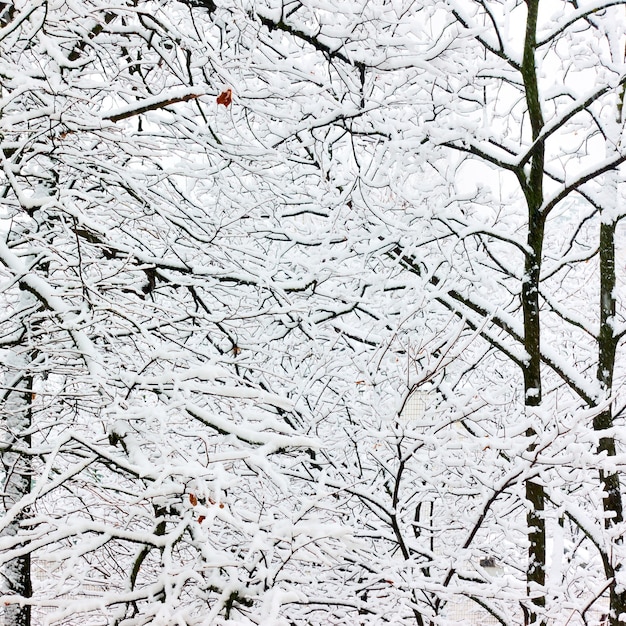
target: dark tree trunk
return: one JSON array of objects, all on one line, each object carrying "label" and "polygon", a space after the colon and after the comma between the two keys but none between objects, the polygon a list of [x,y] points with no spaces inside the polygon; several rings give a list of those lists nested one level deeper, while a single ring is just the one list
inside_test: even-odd
[{"label": "dark tree trunk", "polygon": [[[612,393],[613,377],[618,339],[615,335],[613,322],[616,311],[615,290],[616,285],[615,266],[615,233],[616,225],[614,221],[602,222],[600,226],[600,244],[599,248],[600,270],[600,327],[598,339],[598,363],[597,378],[600,384],[603,400],[609,400]],[[609,529],[623,522],[623,505],[619,475],[615,472],[599,469],[599,480],[604,493],[603,500],[603,508],[605,515],[605,527]],[[610,596],[609,626],[624,626],[626,621],[619,619],[620,614],[626,613],[626,591],[620,590],[615,576],[622,566],[621,562],[616,563],[612,555],[605,555],[604,562],[605,574],[611,583],[609,588]],[[612,405],[610,404],[594,418],[593,426],[596,431],[603,432],[613,427],[613,418]],[[615,456],[616,451],[615,439],[611,436],[600,436],[597,453],[602,456]],[[622,537],[616,537],[614,541],[620,545],[623,541]]]},{"label": "dark tree trunk", "polygon": [[[526,200],[528,211],[528,250],[526,254],[521,294],[524,325],[524,346],[528,357],[523,367],[525,402],[526,408],[540,407],[542,399],[539,284],[541,269],[545,219],[541,212],[543,201],[543,185],[545,150],[544,143],[539,140],[544,124],[539,97],[535,58],[537,21],[540,0],[527,0],[528,11],[522,68],[522,76],[525,88],[528,113],[532,129],[532,138],[534,142],[528,176],[523,171],[518,174]],[[545,623],[538,613],[545,605],[546,534],[544,512],[546,496],[544,486],[538,481],[528,480],[526,486],[528,539],[527,592],[531,598],[529,606],[524,607],[525,623],[529,625],[541,625]],[[537,434],[535,427],[530,427],[526,434],[531,440],[529,452],[534,451],[536,445],[533,441]]]},{"label": "dark tree trunk", "polygon": [[[13,377],[13,381],[8,381],[8,390],[4,395],[2,405],[6,449],[2,452],[2,462],[4,477],[2,509],[5,514],[16,504],[30,493],[32,473],[30,456],[19,451],[30,449],[31,439],[30,430],[32,421],[33,381],[31,374],[20,377]],[[8,562],[2,569],[2,590],[5,595],[15,596],[15,602],[10,602],[4,606],[4,626],[31,626],[31,608],[29,604],[19,602],[19,598],[26,599],[32,597],[31,568],[31,554],[27,553]],[[25,508],[9,522],[2,532],[3,537],[13,537],[17,535],[20,528],[29,515],[29,510]]]}]

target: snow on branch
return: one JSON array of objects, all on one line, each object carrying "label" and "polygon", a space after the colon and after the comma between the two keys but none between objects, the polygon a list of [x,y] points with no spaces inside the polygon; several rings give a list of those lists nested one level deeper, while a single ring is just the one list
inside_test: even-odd
[{"label": "snow on branch", "polygon": [[197,88],[182,88],[170,91],[166,94],[161,94],[152,98],[145,98],[139,101],[117,109],[112,113],[103,117],[103,119],[116,122],[148,112],[164,108],[171,105],[197,99],[207,94],[203,92],[199,94]]}]

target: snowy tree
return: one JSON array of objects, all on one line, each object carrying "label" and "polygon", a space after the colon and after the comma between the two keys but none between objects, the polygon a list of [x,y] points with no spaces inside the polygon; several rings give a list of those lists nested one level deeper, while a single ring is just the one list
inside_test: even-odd
[{"label": "snowy tree", "polygon": [[[430,280],[438,301],[461,317],[494,350],[521,369],[525,407],[508,423],[494,413],[484,436],[497,439],[502,474],[478,519],[486,529],[485,515],[513,493],[526,508],[527,536],[525,623],[557,623],[561,620],[582,619],[606,589],[610,591],[610,624],[624,623],[624,600],[620,575],[623,516],[617,455],[619,438],[612,406],[620,402],[614,386],[617,347],[623,334],[623,318],[617,310],[619,287],[614,271],[616,226],[621,218],[621,165],[626,157],[621,146],[621,105],[624,77],[621,7],[549,5],[533,1],[518,5],[452,2],[448,16],[442,15],[431,45],[450,43],[436,60],[449,71],[432,79],[433,115],[419,128],[426,140],[442,149],[440,160],[430,162],[451,187],[445,206],[432,215],[444,228],[439,240],[448,252],[446,261]],[[607,583],[591,583],[600,573],[570,552],[588,540]],[[464,380],[484,397],[494,385],[469,367]],[[558,553],[566,518],[571,527],[568,556]],[[424,274],[417,254],[404,259],[408,271]],[[589,492],[591,471],[599,470],[595,492]],[[483,360],[480,369],[503,372],[491,361]],[[521,499],[518,486],[523,483],[525,492]],[[519,443],[506,432],[517,432]],[[509,526],[510,537],[520,529]],[[555,538],[550,547],[546,535]]]},{"label": "snowy tree", "polygon": [[2,292],[7,312],[2,320],[3,396],[3,602],[5,623],[188,623],[224,619],[263,601],[262,613],[271,616],[290,589],[279,581],[320,544],[342,542],[341,534],[331,523],[321,528],[314,497],[289,490],[285,472],[318,445],[288,398],[289,384],[276,365],[286,355],[280,341],[292,331],[297,310],[289,295],[308,286],[278,268],[261,230],[277,230],[264,206],[275,199],[264,176],[272,165],[276,180],[288,170],[265,152],[252,133],[234,126],[221,93],[227,89],[209,20],[172,5],[103,7],[88,3],[57,5],[25,3],[7,9],[3,24],[2,150],[3,166]]},{"label": "snowy tree", "polygon": [[[360,233],[358,249],[368,265],[354,328],[377,328],[365,336],[352,332],[351,349],[358,352],[368,340],[380,346],[378,354],[361,361],[360,385],[372,387],[370,402],[380,407],[392,372],[410,374],[407,388],[433,382],[438,390],[426,415],[437,421],[426,434],[398,432],[388,407],[366,421],[362,412],[347,438],[353,445],[352,470],[330,461],[339,474],[335,486],[352,482],[368,488],[351,492],[373,536],[372,550],[381,560],[369,579],[381,598],[396,594],[381,572],[390,571],[390,556],[399,555],[404,582],[391,584],[409,597],[417,624],[441,615],[447,600],[461,594],[469,596],[503,623],[519,622],[485,573],[462,569],[464,553],[473,564],[495,544],[510,573],[524,570],[524,587],[515,588],[527,624],[584,619],[608,589],[611,623],[620,623],[623,611],[619,573],[622,513],[612,407],[621,415],[613,380],[623,319],[617,314],[618,283],[613,274],[613,240],[619,220],[620,168],[624,158],[620,145],[623,68],[620,5],[468,3],[386,5],[331,14],[299,4],[255,10],[277,46],[292,42],[317,52],[318,67],[326,66],[339,101],[362,107],[358,112],[305,114],[296,134],[288,136],[304,158],[327,157],[327,178],[343,174],[352,233]],[[438,453],[430,471],[424,477],[424,455],[430,447]],[[442,508],[426,525],[424,509]],[[332,129],[346,141],[335,140],[328,149]],[[413,489],[403,493],[405,480]]]},{"label": "snowy tree", "polygon": [[0,252],[2,289],[3,435],[2,597],[5,623],[215,624],[447,623],[461,597],[501,624],[587,623],[608,591],[612,626],[625,622],[622,559],[620,344],[623,332],[619,251],[622,187],[623,16],[617,4],[394,1],[321,3],[189,0],[104,6],[82,0],[75,3],[18,3],[5,7],[1,19],[3,204]]}]

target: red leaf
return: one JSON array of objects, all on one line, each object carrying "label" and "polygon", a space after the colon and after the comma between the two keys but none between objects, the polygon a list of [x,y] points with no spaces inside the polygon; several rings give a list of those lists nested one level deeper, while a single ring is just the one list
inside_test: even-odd
[{"label": "red leaf", "polygon": [[229,88],[220,94],[217,98],[217,105],[223,105],[227,108],[232,102],[232,90]]},{"label": "red leaf", "polygon": [[195,494],[191,493],[189,495],[189,500],[192,506],[196,506],[198,504],[198,500]]},{"label": "red leaf", "polygon": [[200,515],[197,520],[200,525],[206,518],[204,515]]}]

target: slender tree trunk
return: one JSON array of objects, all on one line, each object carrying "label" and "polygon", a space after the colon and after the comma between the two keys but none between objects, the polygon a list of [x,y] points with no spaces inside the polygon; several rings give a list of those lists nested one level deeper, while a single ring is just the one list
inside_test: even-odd
[{"label": "slender tree trunk", "polygon": [[[32,374],[7,377],[7,390],[4,395],[1,409],[5,436],[2,455],[2,466],[4,477],[2,507],[4,513],[8,512],[13,506],[30,493],[32,476],[31,457],[20,452],[30,448],[31,440],[30,432],[32,420],[33,380]],[[31,626],[31,605],[19,603],[19,598],[30,598],[32,594],[31,571],[31,554],[27,553],[8,562],[2,570],[2,593],[16,597],[16,602],[9,602],[4,607],[4,626]],[[2,536],[11,537],[18,535],[20,527],[29,515],[28,509],[24,509],[12,519],[2,531]]]},{"label": "slender tree trunk", "polygon": [[[599,270],[600,276],[598,354],[597,378],[600,389],[600,402],[608,404],[593,420],[594,431],[601,433],[598,443],[598,455],[610,457],[616,455],[616,445],[614,437],[606,434],[613,426],[613,381],[618,342],[614,329],[616,310],[616,283],[615,238],[618,216],[624,212],[619,210],[618,179],[617,172],[607,175],[607,182],[613,187],[608,196],[610,202],[603,209],[601,215],[599,241]],[[619,617],[626,612],[626,591],[618,580],[618,573],[622,567],[621,554],[612,552],[603,555],[605,574],[609,583],[609,626],[624,626],[626,620]],[[619,473],[599,468],[599,480],[603,493],[604,527],[608,530],[624,522],[624,514]],[[611,157],[620,147],[623,122],[625,87],[622,87],[618,97],[616,115],[609,130],[611,141],[606,143]],[[612,53],[616,59],[624,61],[624,50],[614,49]],[[619,535],[613,537],[613,545],[617,547],[623,545],[623,537]]]},{"label": "slender tree trunk", "polygon": [[[534,240],[533,254],[527,255],[525,280],[522,290],[522,305],[524,314],[525,332],[524,343],[528,355],[524,371],[525,404],[527,408],[527,417],[531,419],[535,415],[533,409],[540,406],[542,397],[542,385],[540,367],[540,340],[538,288],[539,280],[541,245],[543,238],[543,226],[535,231],[531,228],[529,232],[529,244]],[[531,608],[525,608],[525,624],[544,624],[536,610],[545,606],[545,596],[543,592],[545,585],[546,557],[546,532],[544,512],[546,499],[544,486],[536,480],[527,480],[525,490],[528,507],[527,515],[528,539],[527,592],[531,598]],[[533,440],[537,437],[536,427],[532,426],[527,429],[526,435],[531,441],[528,451],[533,452],[537,446]]]},{"label": "slender tree trunk", "polygon": [[[544,236],[545,219],[541,212],[543,201],[543,185],[545,150],[544,143],[538,140],[544,125],[539,96],[535,59],[537,20],[540,0],[526,0],[528,10],[522,68],[522,77],[524,82],[528,112],[532,130],[533,147],[529,173],[519,172],[519,178],[525,195],[528,211],[528,251],[526,255],[521,297],[524,323],[524,342],[527,358],[523,371],[524,381],[525,403],[529,418],[536,413],[533,409],[540,406],[542,399],[541,360],[539,288]],[[526,486],[528,539],[527,592],[531,599],[530,606],[524,608],[525,623],[543,626],[544,622],[537,611],[545,606],[546,534],[544,511],[545,505],[545,489],[540,482],[528,479]],[[526,434],[532,440],[528,451],[533,452],[537,444],[532,441],[537,435],[535,427],[530,425]]]},{"label": "slender tree trunk", "polygon": [[[617,346],[617,339],[614,332],[614,321],[616,309],[615,292],[616,283],[615,270],[615,237],[616,223],[612,218],[606,221],[603,219],[600,226],[600,328],[598,340],[598,363],[597,378],[601,386],[602,399],[609,400],[612,394],[613,378]],[[622,496],[619,476],[616,472],[599,469],[599,480],[604,493],[603,500],[603,509],[605,516],[605,527],[609,529],[624,521]],[[626,593],[616,579],[622,564],[616,560],[614,555],[609,555],[604,559],[606,579],[611,580],[609,622],[610,626],[623,626],[626,622],[620,615],[626,613]],[[612,428],[613,424],[612,404],[610,404],[594,418],[593,426],[596,431],[602,432]],[[600,436],[598,447],[598,455],[616,456],[615,439],[611,436]],[[620,536],[614,539],[615,545],[621,545],[624,539]]]}]

